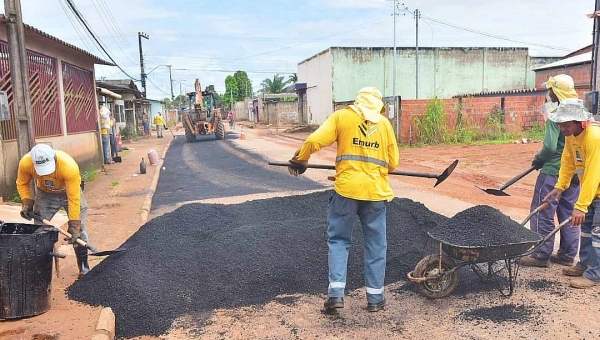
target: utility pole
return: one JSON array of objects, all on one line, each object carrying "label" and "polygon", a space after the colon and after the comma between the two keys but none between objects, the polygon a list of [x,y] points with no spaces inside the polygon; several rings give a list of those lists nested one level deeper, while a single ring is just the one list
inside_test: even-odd
[{"label": "utility pole", "polygon": [[167,66],[169,69],[170,86],[171,93],[171,97],[172,99],[170,100],[174,100],[173,88],[172,84],[172,80],[171,65],[167,65]]},{"label": "utility pole", "polygon": [[7,22],[6,24],[11,73],[11,78],[14,100],[15,118],[15,123],[17,135],[17,144],[19,159],[28,153],[35,143],[35,138],[33,126],[33,120],[29,87],[28,70],[24,34],[24,26],[22,20],[21,4],[19,0],[5,0],[5,10]]},{"label": "utility pole", "polygon": [[233,111],[233,98],[232,93],[232,89],[230,86],[230,97],[231,107],[231,111]]},{"label": "utility pole", "polygon": [[142,48],[142,38],[149,39],[148,35],[142,32],[138,32],[139,50],[140,59],[141,77],[141,84],[143,93],[143,97],[146,98],[146,75],[144,69],[143,51]]},{"label": "utility pole", "polygon": [[594,19],[592,57],[591,81],[590,86],[590,91],[597,91],[598,63],[598,57],[600,38],[600,32],[599,34],[600,26],[600,13],[597,11],[600,11],[600,0],[595,0],[595,9],[594,13],[587,16]]},{"label": "utility pole", "polygon": [[393,21],[393,78],[393,95],[392,93],[393,101],[393,107],[394,113],[393,111],[394,117],[396,114],[396,83],[397,63],[397,59],[396,36],[396,28],[397,4],[397,0],[394,0]]},{"label": "utility pole", "polygon": [[418,74],[419,70],[419,25],[420,12],[419,9],[415,9],[416,29],[416,43],[415,54],[416,52],[415,59],[416,62],[415,67],[415,88],[416,90],[415,95],[415,99],[419,99],[419,78]]}]

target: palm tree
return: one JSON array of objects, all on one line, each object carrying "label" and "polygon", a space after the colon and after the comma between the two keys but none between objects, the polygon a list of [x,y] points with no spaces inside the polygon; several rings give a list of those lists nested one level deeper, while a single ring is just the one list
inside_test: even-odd
[{"label": "palm tree", "polygon": [[289,76],[288,81],[293,84],[297,83],[298,79],[298,77],[296,73],[294,73]]},{"label": "palm tree", "polygon": [[273,75],[273,79],[267,78],[260,84],[263,88],[265,93],[269,93],[273,94],[282,93],[287,85],[290,83],[290,80],[284,81],[284,77],[283,76],[279,76],[279,74]]}]

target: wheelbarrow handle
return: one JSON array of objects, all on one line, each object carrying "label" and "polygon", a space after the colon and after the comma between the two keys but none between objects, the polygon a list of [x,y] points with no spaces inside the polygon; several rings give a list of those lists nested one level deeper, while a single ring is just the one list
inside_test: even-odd
[{"label": "wheelbarrow handle", "polygon": [[549,203],[547,201],[532,211],[524,220],[521,224],[523,227],[533,216],[534,215],[540,211],[544,210],[549,207]]},{"label": "wheelbarrow handle", "polygon": [[571,217],[569,217],[569,218],[560,223],[558,226],[542,239],[542,241],[531,249],[520,256],[518,257],[523,257],[528,256],[532,254],[536,251],[542,246],[552,237],[566,225],[571,221]]}]

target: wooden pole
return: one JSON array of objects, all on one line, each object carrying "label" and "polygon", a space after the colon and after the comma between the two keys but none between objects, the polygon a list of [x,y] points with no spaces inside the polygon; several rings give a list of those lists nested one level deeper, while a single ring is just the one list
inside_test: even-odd
[{"label": "wooden pole", "polygon": [[7,20],[6,24],[11,72],[11,79],[12,85],[15,115],[16,119],[15,122],[17,134],[17,143],[19,158],[22,158],[35,145],[35,138],[33,126],[33,121],[29,88],[28,69],[26,52],[20,0],[5,0],[5,11]]}]

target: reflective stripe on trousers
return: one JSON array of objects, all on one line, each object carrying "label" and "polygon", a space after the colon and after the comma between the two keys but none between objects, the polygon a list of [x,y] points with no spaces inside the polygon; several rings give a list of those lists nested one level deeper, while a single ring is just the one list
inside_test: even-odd
[{"label": "reflective stripe on trousers", "polygon": [[[588,212],[585,217],[585,221],[581,226],[581,230],[582,234],[580,252],[579,251],[580,261],[577,265],[581,268],[586,268],[583,274],[583,276],[591,280],[600,281],[600,199],[597,198],[593,200],[588,208]],[[584,234],[590,234],[592,237],[583,237]]]}]

